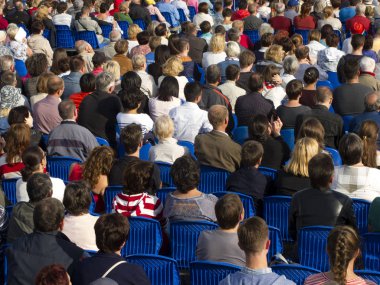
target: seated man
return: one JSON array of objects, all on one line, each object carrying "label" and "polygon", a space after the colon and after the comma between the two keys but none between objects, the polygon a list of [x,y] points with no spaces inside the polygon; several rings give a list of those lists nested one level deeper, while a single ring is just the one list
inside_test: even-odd
[{"label": "seated man", "polygon": [[313,157],[308,164],[308,171],[312,188],[299,191],[293,195],[289,212],[289,233],[294,240],[297,240],[297,233],[302,227],[321,225],[326,226],[347,225],[356,227],[355,218],[352,207],[352,200],[347,196],[338,192],[331,190],[331,184],[333,180],[334,172],[334,165],[331,156],[324,153],[320,153]]},{"label": "seated man", "polygon": [[237,86],[241,87],[247,91],[247,93],[251,92],[249,85],[249,80],[250,78],[253,73],[252,71],[254,63],[256,59],[255,55],[252,51],[246,50],[241,53],[239,57],[240,69],[240,76],[238,81],[237,82]]},{"label": "seated man", "polygon": [[[244,209],[241,201],[238,195],[234,194],[226,194],[218,200],[215,206],[215,212],[219,228],[215,230],[208,230],[201,233],[199,237],[196,251],[197,259],[200,260],[209,260],[219,262],[224,262],[234,264],[240,266],[245,266],[245,253],[238,247],[238,240],[237,231],[241,221],[244,219]],[[220,250],[222,248],[225,250]]]},{"label": "seated man", "polygon": [[7,243],[13,243],[17,239],[33,232],[34,228],[33,215],[36,204],[42,200],[48,197],[52,197],[52,189],[53,185],[48,175],[41,173],[35,173],[30,176],[27,182],[27,191],[29,198],[29,202],[20,202],[16,204],[13,208],[11,217],[9,222],[7,238]]},{"label": "seated man", "polygon": [[46,198],[37,204],[34,210],[33,217],[35,231],[28,235],[17,239],[6,251],[8,262],[8,283],[26,285],[34,284],[36,275],[41,269],[50,264],[62,264],[72,278],[74,268],[77,263],[87,255],[84,251],[69,240],[61,231],[63,228],[64,208],[61,202],[54,198]]},{"label": "seated man", "polygon": [[245,252],[246,258],[246,265],[239,271],[229,275],[218,284],[221,285],[248,284],[264,284],[269,285],[273,284],[290,285],[295,284],[293,281],[287,280],[285,276],[274,273],[272,271],[268,266],[267,261],[267,255],[270,247],[269,232],[268,227],[265,221],[259,217],[252,217],[243,222],[238,229],[238,246]]},{"label": "seated man", "polygon": [[233,141],[226,132],[226,129],[228,125],[228,111],[226,107],[221,105],[214,105],[209,110],[208,117],[213,129],[210,133],[198,135],[195,139],[194,148],[196,157],[201,165],[206,165],[227,170],[227,171],[232,172],[239,168],[241,157],[241,146]]},{"label": "seated man", "polygon": [[107,42],[110,40],[104,38],[102,35],[102,30],[99,25],[97,21],[93,20],[90,16],[91,8],[87,6],[83,6],[82,10],[82,14],[80,18],[74,22],[75,27],[77,31],[94,31],[96,34],[99,43]]},{"label": "seated man", "polygon": [[375,91],[380,91],[380,81],[376,79],[375,73],[374,73],[376,68],[376,64],[375,60],[369,57],[365,56],[363,56],[360,61],[360,73],[359,82],[364,85],[371,88]]},{"label": "seated man", "polygon": [[[80,262],[76,268],[73,283],[75,285],[89,284],[100,279],[109,278],[113,280],[118,284],[150,284],[150,282],[141,266],[129,263],[126,262],[124,258],[120,256],[120,252],[128,239],[130,227],[128,220],[128,218],[116,213],[100,216],[95,225],[96,244],[99,250],[95,255]],[[103,283],[95,283],[98,284],[105,284]]]}]

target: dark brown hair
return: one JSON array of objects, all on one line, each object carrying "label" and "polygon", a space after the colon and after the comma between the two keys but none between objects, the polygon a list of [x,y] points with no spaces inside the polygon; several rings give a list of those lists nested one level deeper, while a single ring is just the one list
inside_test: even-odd
[{"label": "dark brown hair", "polygon": [[378,135],[379,129],[379,128],[375,121],[369,120],[368,121],[364,121],[361,125],[358,134],[363,141],[363,148],[362,163],[366,166],[370,167],[377,168],[377,164],[376,160],[377,154],[377,143],[376,143]]}]

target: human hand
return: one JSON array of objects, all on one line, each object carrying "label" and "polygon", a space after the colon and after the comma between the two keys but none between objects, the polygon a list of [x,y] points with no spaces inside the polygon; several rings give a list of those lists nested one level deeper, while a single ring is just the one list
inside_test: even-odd
[{"label": "human hand", "polygon": [[272,122],[272,135],[275,137],[277,137],[281,135],[280,132],[282,128],[283,124],[280,118],[278,116],[277,120]]}]

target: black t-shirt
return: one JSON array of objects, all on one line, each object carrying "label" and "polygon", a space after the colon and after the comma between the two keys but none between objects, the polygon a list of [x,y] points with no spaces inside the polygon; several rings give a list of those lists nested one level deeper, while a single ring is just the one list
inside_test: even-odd
[{"label": "black t-shirt", "polygon": [[355,115],[363,113],[365,109],[365,105],[364,104],[365,100],[365,96],[373,91],[371,88],[359,83],[347,83],[339,86],[334,90],[333,95],[333,101],[332,105],[336,113],[342,116],[345,115]]},{"label": "black t-shirt", "polygon": [[276,110],[277,113],[281,120],[283,124],[283,128],[295,128],[297,116],[306,112],[310,110],[310,108],[302,105],[297,107],[288,107],[284,105],[280,105]]},{"label": "black t-shirt", "polygon": [[288,173],[283,170],[279,170],[278,173],[277,178],[275,182],[275,187],[276,195],[284,195],[291,196],[297,192],[304,189],[309,188],[311,187],[310,183],[310,179],[307,177],[296,176],[292,174]]}]

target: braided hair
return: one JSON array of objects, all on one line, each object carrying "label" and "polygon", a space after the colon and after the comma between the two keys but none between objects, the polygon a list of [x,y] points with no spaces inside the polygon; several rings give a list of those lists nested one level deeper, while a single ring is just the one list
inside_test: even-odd
[{"label": "braided hair", "polygon": [[337,284],[342,285],[346,284],[346,280],[347,270],[349,262],[353,259],[360,248],[360,241],[359,236],[356,231],[352,228],[348,226],[336,226],[330,233],[328,237],[327,244],[327,251],[329,256],[330,264],[330,269],[334,276],[334,280]]}]

